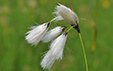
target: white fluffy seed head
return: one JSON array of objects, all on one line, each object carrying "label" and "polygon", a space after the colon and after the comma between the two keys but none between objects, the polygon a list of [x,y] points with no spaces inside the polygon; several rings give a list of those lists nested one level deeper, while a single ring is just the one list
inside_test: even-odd
[{"label": "white fluffy seed head", "polygon": [[49,23],[44,23],[44,24],[34,27],[32,27],[32,30],[27,32],[28,35],[24,38],[28,41],[27,42],[33,45],[39,44],[38,43],[43,37],[47,31],[48,29]]},{"label": "white fluffy seed head", "polygon": [[44,68],[42,69],[49,69],[50,70],[55,61],[55,60],[62,59],[64,46],[66,41],[67,35],[67,33],[61,35],[53,41],[50,46],[50,50],[45,54],[45,56],[42,61],[40,65]]},{"label": "white fluffy seed head", "polygon": [[57,14],[55,15],[60,16],[62,17],[58,20],[60,20],[64,19],[65,20],[70,24],[72,25],[75,24],[75,25],[79,23],[79,19],[77,15],[76,16],[76,12],[75,14],[71,9],[66,7],[66,6],[59,4],[59,6],[56,6],[55,10],[56,9],[55,13],[54,11],[53,14]]},{"label": "white fluffy seed head", "polygon": [[64,46],[67,38],[67,33],[65,33],[61,35],[57,38],[51,43],[50,47],[53,53],[51,54],[57,57],[55,58],[57,59],[62,59]]},{"label": "white fluffy seed head", "polygon": [[42,39],[43,42],[45,43],[50,41],[55,38],[59,35],[64,31],[66,27],[57,27],[47,32],[46,34]]}]

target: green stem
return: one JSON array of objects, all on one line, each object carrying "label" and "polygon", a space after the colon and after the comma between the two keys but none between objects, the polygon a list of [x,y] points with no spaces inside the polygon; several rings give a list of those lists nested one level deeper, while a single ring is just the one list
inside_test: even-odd
[{"label": "green stem", "polygon": [[54,18],[50,21],[50,23],[59,18],[61,17],[59,16]]},{"label": "green stem", "polygon": [[82,47],[84,56],[86,67],[86,71],[88,71],[88,65],[86,55],[85,50],[82,39],[80,32],[79,35]]},{"label": "green stem", "polygon": [[74,25],[70,27],[66,32],[69,32],[72,28],[76,26],[77,25]]}]

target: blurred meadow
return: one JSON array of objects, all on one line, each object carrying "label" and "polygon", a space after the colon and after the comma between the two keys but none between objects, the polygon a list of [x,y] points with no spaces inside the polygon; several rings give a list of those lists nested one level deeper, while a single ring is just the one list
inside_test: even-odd
[{"label": "blurred meadow", "polygon": [[[49,21],[54,17],[52,14],[56,5],[59,5],[56,3],[60,3],[67,6],[71,8],[71,1],[73,4],[74,12],[78,15],[80,23],[79,22],[79,27],[80,27],[84,45],[85,47],[88,64],[90,71],[112,71],[113,69],[113,32],[112,34],[113,26],[113,0],[0,0],[0,71],[46,71],[48,70],[43,70],[40,65],[40,63],[43,57],[45,51],[48,51],[50,43],[44,43],[40,42],[37,46],[31,46],[33,45],[27,43],[25,39],[26,34],[25,33],[30,30],[29,27],[38,25],[34,23],[42,24]],[[63,55],[64,55],[62,60],[59,60],[55,62],[51,70],[52,71],[85,71],[85,64],[81,45],[79,37],[77,32],[74,28],[69,32],[65,47]],[[91,52],[94,34],[94,30],[91,24],[92,22],[95,23],[98,31],[96,41],[96,47],[94,51],[93,63],[92,60],[92,50]],[[53,28],[56,26],[62,25],[65,26],[69,26],[68,22],[63,21],[59,21],[61,22],[54,22],[53,21],[49,28]]]}]

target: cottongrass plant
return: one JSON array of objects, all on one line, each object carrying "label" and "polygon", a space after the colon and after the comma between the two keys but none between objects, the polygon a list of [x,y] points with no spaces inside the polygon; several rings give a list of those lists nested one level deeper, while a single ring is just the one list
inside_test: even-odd
[{"label": "cottongrass plant", "polygon": [[[57,16],[50,21],[50,22],[42,24],[42,25],[37,26],[31,30],[26,33],[28,34],[25,38],[28,42],[29,43],[33,45],[37,45],[40,41],[44,41],[42,42],[46,43],[50,41],[55,38],[57,38],[53,41],[52,41],[48,52],[44,54],[44,58],[42,60],[40,64],[41,65],[43,69],[47,69],[50,70],[55,61],[60,59],[61,60],[63,56],[63,52],[67,37],[69,31],[73,28],[77,30],[79,34],[83,50],[83,52],[85,60],[86,67],[86,71],[88,71],[88,68],[86,56],[84,47],[81,36],[80,31],[78,24],[79,24],[79,19],[76,13],[75,14],[72,6],[72,10],[69,8],[61,4],[59,4],[59,5],[55,7],[55,12],[52,13],[56,15]],[[68,22],[71,26],[68,30],[63,33],[63,31],[64,31],[66,27],[59,26],[49,31],[48,30],[49,26],[51,23],[52,22],[56,20],[58,21],[60,20],[64,20]]]}]

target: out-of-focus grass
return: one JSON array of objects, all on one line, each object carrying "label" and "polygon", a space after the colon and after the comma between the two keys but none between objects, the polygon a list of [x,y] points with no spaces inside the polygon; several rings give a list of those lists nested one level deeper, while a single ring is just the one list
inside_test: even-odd
[{"label": "out-of-focus grass", "polygon": [[[43,70],[40,65],[42,58],[43,53],[48,50],[50,43],[43,44],[45,43],[40,42],[36,47],[32,46],[25,41],[25,33],[29,30],[28,27],[37,25],[33,23],[33,21],[37,22],[40,24],[47,22],[53,18],[52,12],[54,11],[55,4],[56,6],[58,2],[63,4],[69,7],[71,7],[71,2],[73,3],[73,7],[75,12],[76,12],[80,19],[80,23],[79,24],[81,31],[82,36],[85,47],[88,63],[89,65],[90,63],[90,58],[92,42],[93,34],[93,29],[89,23],[88,21],[85,21],[80,18],[85,18],[89,20],[89,16],[93,17],[94,19],[95,9],[95,4],[96,4],[95,0],[46,0],[4,0],[0,1],[0,71],[41,71]],[[112,19],[113,15],[113,1],[111,0],[101,0],[99,3],[99,9],[97,17],[96,25],[98,29],[97,41],[96,42],[97,44],[95,52],[93,70],[96,71],[109,71],[113,70],[113,44],[113,39],[112,35],[113,35],[112,31],[113,21]],[[81,45],[77,31],[76,32],[73,28],[69,33],[66,44],[64,51],[64,55],[63,60],[58,61],[57,60],[53,66],[52,70],[59,71],[84,71],[85,69],[85,65]],[[69,25],[66,21],[62,21],[57,23],[52,23],[50,28],[54,27],[58,25]]]}]

